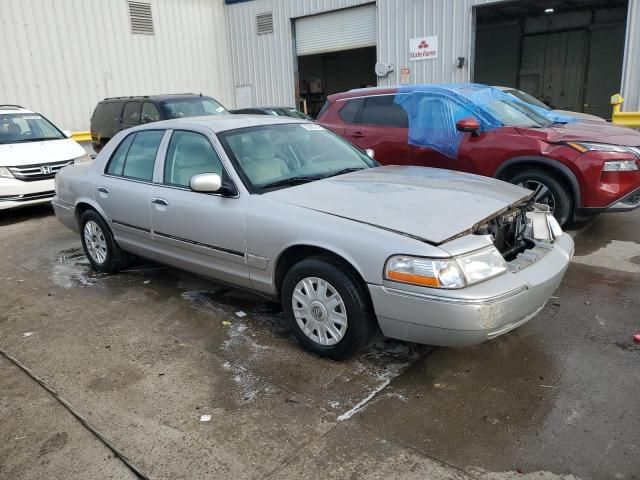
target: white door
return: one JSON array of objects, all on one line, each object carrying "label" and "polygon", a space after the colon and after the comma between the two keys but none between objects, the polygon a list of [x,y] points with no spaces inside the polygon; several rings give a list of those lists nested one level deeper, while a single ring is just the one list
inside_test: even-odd
[{"label": "white door", "polygon": [[296,50],[298,56],[346,50],[372,46],[376,46],[376,7],[374,3],[368,5],[295,19],[295,28]]}]

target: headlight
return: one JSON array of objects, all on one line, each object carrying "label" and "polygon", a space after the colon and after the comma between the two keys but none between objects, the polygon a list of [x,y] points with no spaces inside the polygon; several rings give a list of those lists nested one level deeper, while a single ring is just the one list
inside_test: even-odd
[{"label": "headlight", "polygon": [[73,163],[76,164],[84,163],[92,161],[91,156],[90,158],[89,154],[85,153],[85,154],[79,157],[73,159]]},{"label": "headlight", "polygon": [[423,286],[439,288],[460,288],[465,285],[462,275],[455,261],[448,259],[433,259],[404,256],[394,256],[387,260],[385,268],[385,277],[390,280],[405,283]]},{"label": "headlight", "polygon": [[607,144],[603,143],[583,142],[568,142],[567,144],[571,146],[577,150],[583,153],[589,151],[600,151],[604,152],[625,153],[633,153],[629,148],[619,145]]},{"label": "headlight", "polygon": [[7,167],[0,167],[0,178],[14,178],[13,176]]},{"label": "headlight", "polygon": [[603,171],[610,172],[635,171],[639,170],[636,160],[620,160],[618,161],[605,161],[603,168]]},{"label": "headlight", "polygon": [[458,263],[462,268],[467,284],[470,285],[498,275],[506,271],[507,267],[504,259],[498,250],[494,247],[490,247],[467,255],[461,256],[457,258]]},{"label": "headlight", "polygon": [[403,283],[436,288],[451,289],[460,288],[483,281],[505,272],[507,268],[503,257],[495,247],[490,247],[479,251],[449,259],[434,259],[405,256],[393,256],[386,262],[384,274],[386,279]]}]

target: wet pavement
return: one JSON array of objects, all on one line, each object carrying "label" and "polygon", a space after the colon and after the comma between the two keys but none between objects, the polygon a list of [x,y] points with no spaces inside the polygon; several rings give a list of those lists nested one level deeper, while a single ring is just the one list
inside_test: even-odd
[{"label": "wet pavement", "polygon": [[[317,358],[300,349],[291,335],[275,303],[172,269],[141,262],[119,275],[101,275],[91,272],[77,236],[59,224],[46,207],[0,214],[0,347],[24,363],[62,396],[150,478],[306,478],[525,479],[640,479],[640,347],[631,338],[640,327],[640,212],[601,216],[576,233],[576,256],[560,288],[538,318],[515,331],[478,347],[459,349],[435,348],[380,339],[356,359],[340,363]],[[136,478],[118,459],[40,386],[0,356],[0,478]],[[211,415],[210,421],[200,422],[200,415]]]}]

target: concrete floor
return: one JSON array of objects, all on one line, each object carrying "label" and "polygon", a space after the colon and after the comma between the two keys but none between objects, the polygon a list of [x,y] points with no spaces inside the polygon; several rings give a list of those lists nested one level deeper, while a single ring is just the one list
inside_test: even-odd
[{"label": "concrete floor", "polygon": [[[0,347],[20,360],[52,386],[151,478],[320,478],[481,479],[636,479],[640,477],[640,347],[631,340],[640,323],[640,212],[601,216],[578,232],[576,256],[556,295],[537,318],[519,329],[484,345],[462,349],[436,349],[380,339],[358,359],[339,363],[314,357],[302,350],[288,332],[277,306],[177,270],[142,264],[113,277],[90,272],[77,236],[60,225],[47,207],[0,214]],[[136,478],[130,470],[41,387],[0,356],[0,479]],[[210,422],[200,422],[200,415],[211,415]]]}]

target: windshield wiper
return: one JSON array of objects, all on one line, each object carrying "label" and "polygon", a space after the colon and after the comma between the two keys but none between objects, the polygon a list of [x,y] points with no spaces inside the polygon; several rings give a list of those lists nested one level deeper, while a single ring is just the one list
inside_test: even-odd
[{"label": "windshield wiper", "polygon": [[63,137],[44,137],[40,138],[28,138],[20,139],[8,142],[6,143],[23,143],[32,142],[45,141],[62,139]]},{"label": "windshield wiper", "polygon": [[322,177],[312,176],[295,176],[292,177],[276,181],[263,185],[259,188],[265,189],[274,188],[284,186],[292,186],[301,184],[306,183],[317,180]]},{"label": "windshield wiper", "polygon": [[348,168],[342,169],[325,176],[324,178],[326,178],[333,177],[352,172],[362,170],[366,167],[350,167],[352,168]]}]

